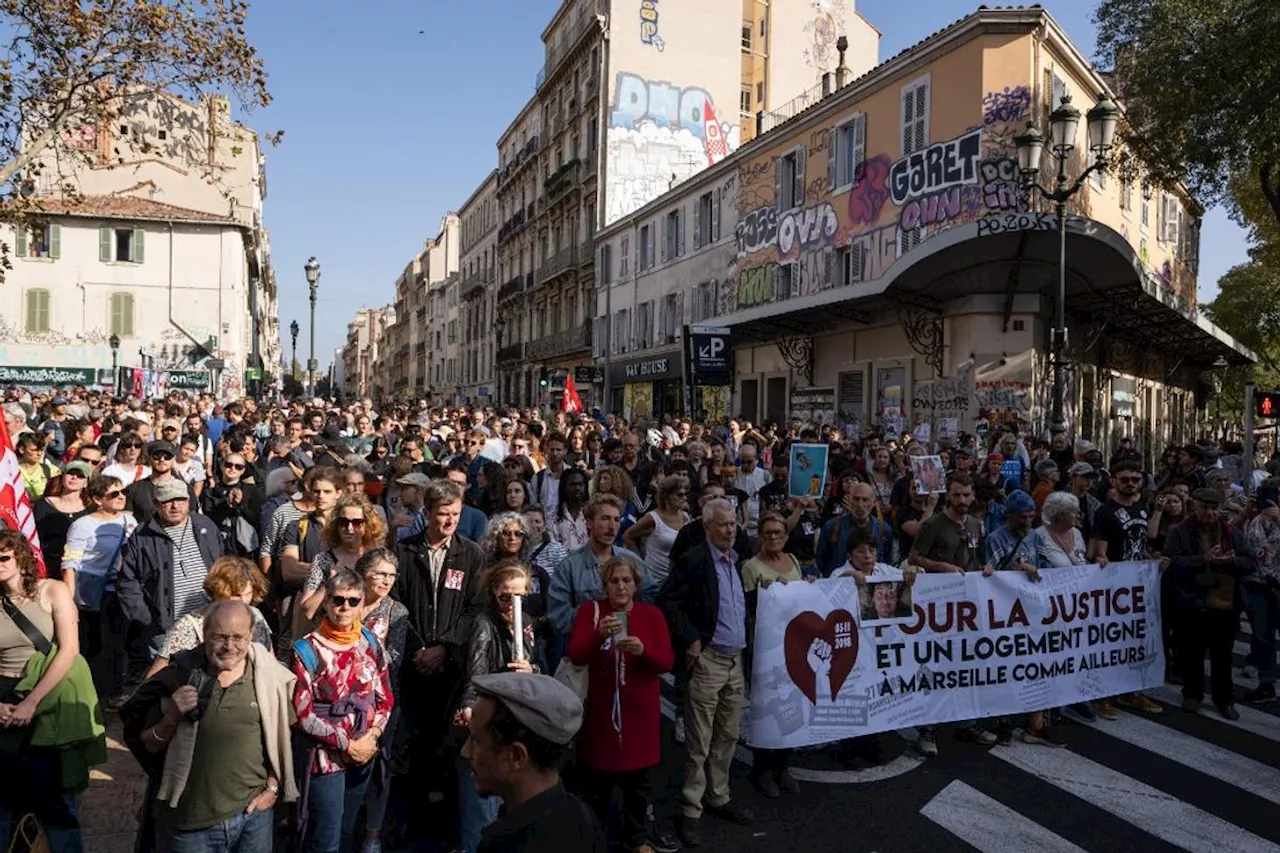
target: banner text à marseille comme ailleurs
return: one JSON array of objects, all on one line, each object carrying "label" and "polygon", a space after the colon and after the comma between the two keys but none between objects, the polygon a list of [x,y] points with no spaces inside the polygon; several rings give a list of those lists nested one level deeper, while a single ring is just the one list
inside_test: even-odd
[{"label": "banner text \u00e0 marseille comme ailleurs", "polygon": [[918,575],[913,584],[881,585],[873,575],[861,590],[851,577],[772,586],[759,592],[751,693],[750,744],[767,748],[798,747],[907,727],[1037,711],[1158,686],[1164,678],[1158,562],[1146,561],[1043,570],[1037,583],[1018,572]]}]

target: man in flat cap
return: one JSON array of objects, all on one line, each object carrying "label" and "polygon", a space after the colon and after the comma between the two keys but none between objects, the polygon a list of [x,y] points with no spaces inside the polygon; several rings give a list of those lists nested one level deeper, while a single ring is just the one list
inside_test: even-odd
[{"label": "man in flat cap", "polygon": [[568,853],[606,853],[608,848],[604,831],[587,805],[563,788],[558,771],[582,722],[583,701],[569,688],[547,675],[509,672],[475,676],[471,681],[479,696],[469,723],[469,737],[461,753],[470,765],[480,796],[501,796],[505,812],[483,831],[479,853]]}]

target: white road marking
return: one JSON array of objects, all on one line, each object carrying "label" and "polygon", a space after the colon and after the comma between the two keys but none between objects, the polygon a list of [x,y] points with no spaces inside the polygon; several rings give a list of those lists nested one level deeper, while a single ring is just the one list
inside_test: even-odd
[{"label": "white road marking", "polygon": [[1040,747],[1016,745],[1010,748],[992,750],[992,755],[1135,826],[1145,832],[1191,853],[1280,853],[1280,846],[1159,790],[1069,750],[1051,750]]},{"label": "white road marking", "polygon": [[[1228,725],[1273,741],[1280,744],[1280,716],[1269,714],[1246,706],[1239,703],[1235,706],[1240,715],[1240,719],[1235,721],[1227,720],[1219,716],[1212,708],[1212,703],[1206,700],[1206,709],[1200,713]],[[1159,687],[1143,691],[1149,697],[1163,704],[1176,707],[1181,705],[1182,699],[1181,688],[1165,685]]]},{"label": "white road marking", "polygon": [[1083,849],[1001,803],[958,780],[952,782],[922,808],[921,814],[983,853],[1086,853]]}]

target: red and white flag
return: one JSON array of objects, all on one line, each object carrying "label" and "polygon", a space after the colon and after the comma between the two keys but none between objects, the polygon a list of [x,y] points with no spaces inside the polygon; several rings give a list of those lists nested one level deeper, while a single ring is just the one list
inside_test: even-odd
[{"label": "red and white flag", "polygon": [[565,413],[570,414],[576,414],[584,412],[585,408],[582,400],[576,388],[572,373],[566,375],[564,390],[562,400],[562,408]]},{"label": "red and white flag", "polygon": [[46,577],[46,569],[40,545],[31,502],[26,490],[26,484],[19,468],[19,461],[6,425],[0,420],[0,520],[7,526],[22,532],[30,543],[35,553],[40,578]]}]

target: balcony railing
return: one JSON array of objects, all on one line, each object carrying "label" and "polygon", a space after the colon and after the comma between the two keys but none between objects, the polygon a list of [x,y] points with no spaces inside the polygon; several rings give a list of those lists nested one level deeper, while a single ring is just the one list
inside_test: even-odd
[{"label": "balcony railing", "polygon": [[524,292],[525,288],[525,276],[521,275],[517,275],[503,284],[499,289],[497,296],[498,301],[500,302],[518,295]]},{"label": "balcony railing", "polygon": [[497,362],[503,364],[521,361],[524,357],[524,348],[525,346],[523,342],[518,342],[499,348],[496,355]]},{"label": "balcony railing", "polygon": [[569,246],[561,250],[549,258],[538,269],[538,283],[542,283],[571,268],[576,265],[578,251],[576,246]]},{"label": "balcony railing", "polygon": [[493,283],[495,276],[494,269],[489,267],[463,279],[460,288],[460,299],[466,300],[483,293],[488,286]]},{"label": "balcony railing", "polygon": [[567,56],[571,53],[581,39],[596,23],[596,15],[583,12],[578,15],[563,29],[553,45],[548,45],[545,64],[537,73],[535,80],[536,89],[541,90]]},{"label": "balcony railing", "polygon": [[544,197],[548,204],[552,203],[561,195],[568,190],[577,186],[580,182],[580,161],[576,158],[568,161],[551,173],[544,182]]},{"label": "balcony railing", "polygon": [[499,243],[504,242],[520,230],[533,215],[522,209],[516,212],[502,224],[499,230],[497,238]]},{"label": "balcony railing", "polygon": [[560,332],[545,336],[528,344],[526,358],[530,360],[539,360],[559,357],[590,348],[592,343],[591,325],[588,323]]},{"label": "balcony railing", "polygon": [[497,186],[500,187],[513,177],[526,165],[536,159],[532,156],[539,150],[540,144],[539,136],[535,134],[527,140],[526,144],[516,153],[511,162],[499,172],[497,179]]}]

